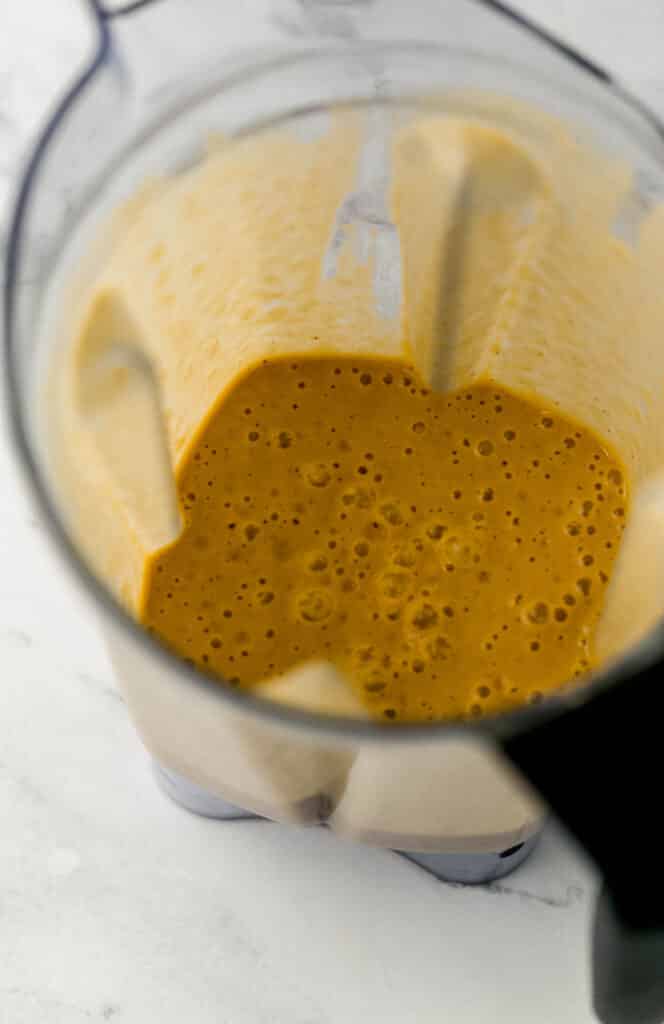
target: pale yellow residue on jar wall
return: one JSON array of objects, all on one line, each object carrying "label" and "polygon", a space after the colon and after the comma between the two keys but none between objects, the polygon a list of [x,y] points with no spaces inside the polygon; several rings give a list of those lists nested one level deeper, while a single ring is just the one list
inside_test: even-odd
[{"label": "pale yellow residue on jar wall", "polygon": [[[549,414],[562,432],[579,431],[578,445],[601,454],[601,470],[621,473],[632,496],[631,518],[621,549],[621,561],[629,560],[640,517],[640,487],[659,472],[664,461],[664,296],[658,280],[664,221],[657,210],[646,216],[632,245],[617,238],[613,227],[630,188],[629,173],[539,114],[520,107],[511,119],[418,117],[393,133],[389,204],[401,240],[403,304],[399,321],[387,321],[376,312],[372,262],[358,261],[352,244],[341,254],[335,278],[323,281],[320,268],[344,200],[355,187],[364,127],[362,114],[342,112],[331,118],[329,131],[313,141],[279,129],[224,144],[188,172],[150,185],[119,214],[108,259],[82,309],[57,390],[57,445],[63,453],[62,487],[74,531],[91,563],[129,610],[138,615],[147,576],[178,531],[176,500],[167,474],[141,471],[164,455],[181,488],[192,473],[197,453],[217,422],[227,424],[238,395],[278,377],[288,361],[304,360],[321,380],[336,360],[389,365],[396,375],[408,364],[453,434],[460,428],[458,407],[446,408],[451,395],[498,393],[532,446],[549,437],[530,419]],[[519,700],[563,681],[584,659],[566,650],[577,624],[592,632],[601,608],[599,584],[580,602],[570,563],[563,592],[546,592],[547,631],[562,621],[566,662],[547,675],[550,662],[535,649],[528,652],[517,688]],[[658,582],[664,545],[654,541],[640,573],[618,573],[645,596],[646,610],[605,582],[614,645],[633,640],[659,610]],[[413,717],[467,712],[477,704],[475,686],[491,688],[479,701],[509,701],[506,686],[477,681],[479,668],[468,663],[455,708],[422,697],[417,708],[397,692],[394,671],[420,677],[418,654],[392,670],[390,691],[373,690],[374,709]],[[238,641],[239,657],[253,667],[234,670],[196,642],[193,657],[251,684],[289,660],[262,659]],[[105,375],[119,335],[149,363],[152,373],[137,383],[141,360],[129,367],[131,387],[110,389]],[[492,422],[483,437],[469,437],[479,487],[500,494],[491,473],[510,470],[478,455],[474,443],[508,444]],[[395,429],[381,450],[406,445],[396,427],[394,397],[372,404],[360,390],[361,413]],[[622,524],[616,519],[583,536],[585,545],[607,544],[601,571],[608,576]],[[212,478],[211,490],[243,488],[227,475],[246,449],[231,450]],[[375,577],[389,576],[387,548],[354,593],[378,600]],[[434,432],[423,410],[414,421],[426,424],[409,463],[433,465],[434,452],[425,445]],[[383,504],[405,503],[412,484],[404,463],[401,483],[395,469]],[[558,536],[549,522],[537,527],[575,556],[599,558],[598,550],[575,552],[572,535]],[[482,657],[498,679],[501,646],[491,629],[481,642],[492,645]],[[442,440],[435,453],[463,491],[461,480],[470,463],[454,465]],[[579,487],[592,483],[566,449],[560,461]],[[294,447],[271,452],[271,477],[297,455]],[[409,542],[430,526],[458,530],[462,522],[424,524],[416,520]],[[340,653],[337,659],[359,685],[362,672]],[[456,649],[469,651],[455,610]],[[338,506],[325,493],[319,511],[329,517]],[[514,608],[515,635],[532,628]],[[310,449],[312,473],[328,459]],[[325,656],[325,643],[294,653]],[[477,596],[499,593],[477,579]],[[326,609],[326,599],[313,596],[311,610]],[[506,558],[494,544],[482,558]],[[280,574],[290,565],[271,550]],[[461,242],[460,260],[452,274],[450,260]],[[156,438],[162,419],[166,426],[165,445]],[[452,575],[442,565],[439,586]],[[297,431],[284,419],[280,431]],[[566,593],[578,603],[560,604]],[[326,430],[337,414],[330,407]]]}]

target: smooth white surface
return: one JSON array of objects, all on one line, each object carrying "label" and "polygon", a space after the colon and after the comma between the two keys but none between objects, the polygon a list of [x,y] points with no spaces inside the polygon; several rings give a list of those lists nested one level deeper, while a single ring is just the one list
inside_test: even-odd
[{"label": "smooth white surface", "polygon": [[[552,829],[531,860],[511,877],[488,888],[468,889],[442,884],[395,855],[346,844],[322,830],[303,831],[261,823],[218,823],[193,817],[170,804],[156,788],[113,681],[92,615],[53,555],[13,464],[3,432],[0,452],[0,1024],[65,1024],[111,1020],[123,1024],[332,1024],[362,1021],[472,1024],[590,1022],[587,936],[595,884],[592,873]],[[90,26],[77,0],[4,0],[0,5],[0,201],[5,205],[18,161],[53,98],[80,65],[91,43]],[[619,72],[641,95],[664,108],[664,77],[657,40],[664,41],[664,7],[659,0],[557,0],[525,0],[519,5]]]}]

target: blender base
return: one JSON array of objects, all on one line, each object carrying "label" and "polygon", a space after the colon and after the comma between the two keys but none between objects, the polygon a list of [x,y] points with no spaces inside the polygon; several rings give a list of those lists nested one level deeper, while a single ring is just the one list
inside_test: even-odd
[{"label": "blender base", "polygon": [[[483,884],[502,878],[517,868],[529,855],[537,844],[540,834],[539,830],[521,843],[501,851],[481,853],[431,853],[394,850],[398,854],[442,881],[466,884]],[[227,802],[157,762],[153,762],[154,774],[160,789],[173,801],[187,810],[201,816],[227,821],[256,820],[260,817],[252,812]]]},{"label": "blender base", "polygon": [[170,769],[165,768],[157,762],[153,760],[153,772],[159,788],[173,801],[187,810],[200,816],[229,821],[256,819],[258,815],[230,803],[202,788]]}]

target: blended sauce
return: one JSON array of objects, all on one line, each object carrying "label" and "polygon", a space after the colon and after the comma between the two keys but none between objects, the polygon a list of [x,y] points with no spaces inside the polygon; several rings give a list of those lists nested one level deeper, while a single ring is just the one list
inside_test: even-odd
[{"label": "blended sauce", "polygon": [[184,526],[178,539],[157,551],[147,562],[140,607],[140,621],[182,657],[239,687],[250,688],[307,660],[325,658],[343,671],[371,713],[386,721],[456,719],[500,710],[540,698],[593,667],[593,636],[626,519],[626,490],[624,468],[594,433],[545,406],[490,382],[445,394],[434,392],[401,360],[324,357],[264,360],[239,378],[212,411],[179,470],[177,484]]}]

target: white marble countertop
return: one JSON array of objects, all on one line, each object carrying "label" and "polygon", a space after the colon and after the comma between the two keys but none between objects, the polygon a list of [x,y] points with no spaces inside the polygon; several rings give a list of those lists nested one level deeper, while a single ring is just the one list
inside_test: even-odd
[{"label": "white marble countertop", "polygon": [[[593,873],[551,827],[530,861],[502,883],[469,889],[439,883],[396,855],[344,843],[322,830],[303,831],[262,822],[221,823],[195,818],[168,802],[157,790],[114,683],[91,612],[56,560],[23,489],[3,432],[0,453],[0,1024],[66,1024],[107,1019],[123,1024],[337,1024],[365,1021],[471,1024],[589,1022],[588,931],[595,885]],[[8,0],[0,5],[0,203],[5,207],[20,157],[52,99],[80,65],[92,41],[88,19],[78,0]],[[664,76],[657,39],[664,40],[664,9],[659,0],[583,0],[524,0],[520,5],[615,69],[643,96],[664,108]]]}]

